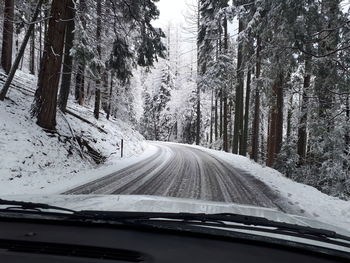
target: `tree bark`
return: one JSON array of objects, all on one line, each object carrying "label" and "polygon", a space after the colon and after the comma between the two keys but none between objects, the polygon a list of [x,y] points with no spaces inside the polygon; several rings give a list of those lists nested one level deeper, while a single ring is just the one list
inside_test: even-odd
[{"label": "tree bark", "polygon": [[14,12],[15,8],[14,4],[14,0],[5,0],[4,17],[4,24],[2,42],[2,50],[1,63],[2,67],[6,73],[8,75],[11,69],[12,59],[13,32],[13,28]]},{"label": "tree bark", "polygon": [[243,133],[241,145],[240,150],[240,154],[244,156],[248,155],[247,154],[248,144],[248,140],[249,120],[249,109],[250,103],[251,83],[251,70],[248,70],[247,76],[246,93],[245,109],[244,122],[244,133]]},{"label": "tree bark", "polygon": [[[223,86],[223,149],[226,153],[227,152],[229,151],[228,134],[228,100],[227,96],[229,87],[225,86],[224,88]],[[224,31],[224,46],[225,54],[228,54],[228,28],[227,19],[225,15],[223,23]]]},{"label": "tree bark", "polygon": [[198,84],[197,85],[197,92],[196,90],[197,99],[196,118],[197,116],[196,123],[196,145],[198,145],[200,144],[200,140],[201,124],[201,107],[200,102],[201,104],[200,88]]},{"label": "tree bark", "polygon": [[[78,62],[78,67],[76,76],[75,89],[75,99],[78,103],[79,105],[83,105],[85,97],[85,69],[86,65],[84,59],[79,58],[75,60]],[[79,13],[81,22],[84,30],[86,29],[86,21],[84,16],[86,11],[86,4],[85,0],[80,0],[79,7]],[[86,91],[87,95],[89,94],[89,91]]]},{"label": "tree bark", "polygon": [[220,110],[219,114],[220,112],[219,121],[220,119],[219,125],[220,123],[219,128],[219,137],[222,138],[223,132],[223,89],[221,89],[220,92]]},{"label": "tree bark", "polygon": [[350,153],[350,121],[350,95],[348,95],[346,101],[346,120],[348,124],[347,133],[346,131],[345,138],[346,150],[345,154],[349,155]]},{"label": "tree bark", "polygon": [[[311,78],[310,72],[311,68],[311,57],[307,55],[305,62],[305,71],[303,87],[302,101],[301,110],[301,117],[299,121],[298,134],[297,152],[299,156],[299,165],[302,165],[305,161],[307,149],[307,124],[308,114],[307,110],[308,106],[307,107],[308,101],[308,90],[310,86]],[[311,48],[309,44],[307,50],[311,52]]]},{"label": "tree bark", "polygon": [[35,75],[35,25],[31,35],[30,49],[30,53],[29,70],[30,74]]},{"label": "tree bark", "polygon": [[213,142],[213,134],[214,130],[213,123],[213,119],[214,103],[214,90],[212,90],[211,95],[211,105],[210,122],[210,136],[209,143],[212,144]]},{"label": "tree bark", "polygon": [[109,93],[108,104],[107,118],[106,116],[107,120],[109,120],[112,108],[112,96],[113,92],[114,78],[114,73],[113,71],[111,72],[110,87]]},{"label": "tree bark", "polygon": [[5,0],[4,15],[3,33],[2,52],[1,63],[2,67],[6,73],[7,74],[9,74],[10,70],[11,70],[12,58],[13,36],[14,26],[13,27],[14,15],[14,0]]},{"label": "tree bark", "polygon": [[[239,43],[238,45],[237,64],[237,76],[238,82],[236,86],[235,110],[234,132],[233,139],[233,147],[232,151],[234,154],[238,154],[239,150],[239,145],[240,139],[243,134],[243,102],[244,96],[243,92],[244,88],[244,82],[243,59],[243,43]],[[243,31],[244,30],[244,26],[242,21],[240,19],[239,24],[239,33]]]},{"label": "tree bark", "polygon": [[293,95],[291,95],[290,98],[288,111],[287,116],[287,130],[286,135],[287,141],[290,141],[291,137],[292,127],[293,108]]},{"label": "tree bark", "polygon": [[218,137],[218,92],[216,89],[215,94],[215,104],[214,108],[215,112],[214,117],[215,121],[214,119],[215,124],[214,126],[215,136],[215,140],[216,142],[219,138]]},{"label": "tree bark", "polygon": [[[84,63],[80,62],[78,66],[76,77],[75,92],[75,99],[78,103],[79,105],[83,105],[85,96],[85,67]],[[87,95],[89,92],[90,91],[87,91]]]},{"label": "tree bark", "polygon": [[[197,107],[196,112],[197,116],[196,123],[196,145],[199,145],[200,143],[201,131],[201,92],[199,83],[201,75],[201,73],[199,59],[196,60],[198,61],[197,68],[197,93]],[[200,13],[201,3],[202,2],[198,1],[198,7],[197,26],[198,31],[199,33],[200,23]],[[198,40],[197,42],[197,55],[198,59],[200,55],[200,44]]]},{"label": "tree bark", "polygon": [[252,132],[252,153],[251,158],[256,162],[258,162],[259,156],[259,143],[260,121],[260,86],[261,64],[261,55],[260,57],[261,49],[261,39],[259,35],[257,38],[256,60],[256,79],[255,92],[254,113]]},{"label": "tree bark", "polygon": [[66,23],[65,43],[64,62],[62,72],[62,78],[59,96],[59,107],[62,112],[66,112],[67,103],[70,91],[72,72],[73,58],[70,53],[73,46],[74,41],[75,19],[75,6],[73,0],[68,0],[68,3]]},{"label": "tree bark", "polygon": [[38,83],[38,87],[35,94],[35,98],[32,110],[32,114],[37,117],[37,124],[41,127],[48,130],[55,130],[56,126],[57,97],[59,81],[63,56],[64,40],[66,24],[63,20],[66,18],[66,12],[68,5],[68,0],[53,0],[51,8],[51,17],[49,21],[48,31],[45,37],[45,42],[43,58],[39,75]]},{"label": "tree bark", "polygon": [[267,166],[273,167],[277,156],[280,152],[282,144],[283,132],[283,75],[281,72],[272,87],[274,101],[270,113],[270,120],[268,142],[268,151]]},{"label": "tree bark", "polygon": [[[98,58],[100,61],[102,52],[101,50],[101,46],[100,42],[101,42],[102,22],[102,5],[101,0],[97,0],[97,25],[96,34],[97,50]],[[95,93],[95,98],[94,117],[99,120],[100,107],[101,97],[101,78],[100,80],[101,74],[101,70],[99,66],[97,70],[97,75]]]}]

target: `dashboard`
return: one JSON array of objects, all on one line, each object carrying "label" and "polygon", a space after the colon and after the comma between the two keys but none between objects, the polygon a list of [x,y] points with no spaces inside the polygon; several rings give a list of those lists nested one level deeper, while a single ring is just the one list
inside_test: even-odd
[{"label": "dashboard", "polygon": [[0,224],[0,262],[31,263],[39,263],[44,262],[55,263],[92,262],[96,263],[109,262],[140,262],[185,263],[189,262],[208,263],[232,262],[243,263],[257,262],[300,263],[306,262],[311,263],[348,262],[348,260],[328,257],[314,253],[308,253],[304,250],[294,249],[254,242],[242,242],[238,240],[209,236],[201,234],[192,235],[171,231],[154,231],[130,228],[102,225],[91,225],[37,221],[33,220],[29,222],[1,219]]}]

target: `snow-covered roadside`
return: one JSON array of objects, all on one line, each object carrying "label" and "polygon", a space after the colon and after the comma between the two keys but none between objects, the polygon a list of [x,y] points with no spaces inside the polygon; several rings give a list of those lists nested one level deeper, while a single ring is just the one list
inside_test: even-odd
[{"label": "snow-covered roadside", "polygon": [[[10,99],[0,103],[0,195],[19,194],[50,194],[59,192],[105,175],[148,156],[154,152],[153,148],[145,143],[143,137],[128,124],[120,120],[107,120],[103,117],[96,122],[90,109],[82,106],[69,106],[70,110],[92,122],[95,126],[86,123],[70,115],[65,116],[58,112],[57,121],[57,134],[46,133],[35,124],[35,120],[31,118],[29,112],[33,99],[32,95],[24,94],[13,87],[8,94]],[[73,137],[72,130],[74,134],[88,141],[90,145],[108,159],[104,164],[99,167],[85,154],[84,160],[79,156],[80,148],[77,142],[71,139]],[[30,91],[35,85],[35,79],[20,71],[15,80],[24,83],[25,88]],[[120,140],[124,139],[124,159],[120,158]],[[103,129],[106,133],[100,131],[95,125]],[[71,142],[67,141],[69,137]]]},{"label": "snow-covered roadside", "polygon": [[203,150],[228,163],[237,169],[247,172],[263,182],[282,197],[288,201],[289,205],[297,207],[305,212],[304,215],[329,224],[338,226],[346,229],[350,229],[350,201],[346,201],[324,194],[315,188],[310,186],[298,183],[291,180],[272,168],[264,167],[245,157],[224,152],[218,151],[196,146],[190,146]]}]

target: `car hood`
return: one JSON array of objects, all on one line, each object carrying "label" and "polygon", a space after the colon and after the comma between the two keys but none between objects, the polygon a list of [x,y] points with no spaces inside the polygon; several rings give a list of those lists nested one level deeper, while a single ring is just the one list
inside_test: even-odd
[{"label": "car hood", "polygon": [[267,208],[231,203],[216,202],[190,199],[141,195],[12,195],[8,196],[0,196],[1,199],[42,203],[58,206],[71,209],[78,211],[84,210],[105,211],[143,212],[176,213],[203,213],[207,214],[230,213],[251,216],[262,217],[274,221],[313,227],[313,228],[330,230],[350,237],[350,233],[348,230],[335,226],[310,218],[298,215],[287,214],[276,209],[272,208]]}]

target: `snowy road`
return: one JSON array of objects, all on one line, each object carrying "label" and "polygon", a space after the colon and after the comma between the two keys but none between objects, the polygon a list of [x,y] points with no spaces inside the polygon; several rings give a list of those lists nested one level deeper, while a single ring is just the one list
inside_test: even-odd
[{"label": "snowy road", "polygon": [[153,155],[138,163],[109,175],[66,192],[63,194],[132,194],[166,196],[184,198],[190,198],[213,201],[220,201],[254,205],[264,207],[279,207],[276,202],[278,198],[267,186],[248,174],[236,169],[229,164],[206,152],[192,147],[182,145],[162,143],[151,143],[158,148]]}]

